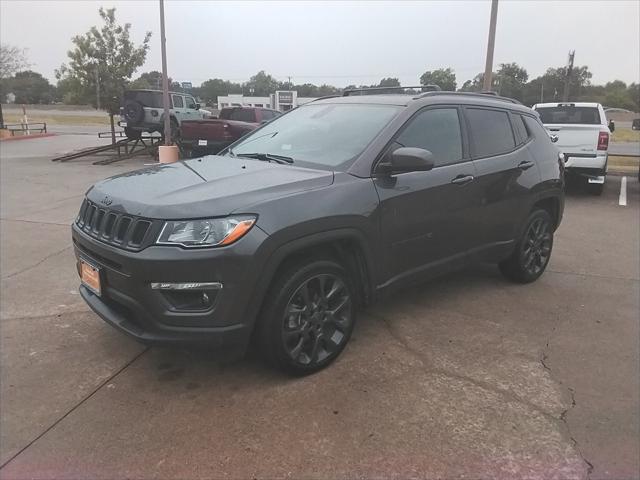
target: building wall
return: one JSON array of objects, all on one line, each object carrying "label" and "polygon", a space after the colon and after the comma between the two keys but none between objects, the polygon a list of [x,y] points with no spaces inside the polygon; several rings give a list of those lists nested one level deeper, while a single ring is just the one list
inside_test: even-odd
[{"label": "building wall", "polygon": [[[273,105],[278,103],[278,92],[268,97],[245,96],[241,94],[233,94],[217,97],[218,109],[235,106],[271,108],[281,111],[285,111],[287,109],[285,105],[281,104]],[[291,92],[293,93],[292,97],[291,108],[313,101],[316,98],[302,97],[297,97],[297,92]]]}]

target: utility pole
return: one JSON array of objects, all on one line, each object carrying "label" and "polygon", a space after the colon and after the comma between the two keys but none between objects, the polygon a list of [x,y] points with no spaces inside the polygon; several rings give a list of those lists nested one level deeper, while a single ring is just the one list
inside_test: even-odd
[{"label": "utility pole", "polygon": [[100,95],[100,87],[99,70],[97,65],[96,67],[95,73],[96,79],[96,100],[97,110],[101,110]]},{"label": "utility pole", "polygon": [[498,0],[492,0],[491,8],[490,23],[488,42],[484,77],[483,82],[483,91],[490,91],[492,84],[492,74],[495,39],[498,4]]},{"label": "utility pole", "polygon": [[288,76],[288,85],[290,91],[292,87],[291,80],[291,76]]},{"label": "utility pole", "polygon": [[565,80],[562,101],[567,102],[569,98],[570,82],[574,64],[574,60],[575,50],[569,52],[568,63]]},{"label": "utility pole", "polygon": [[172,145],[171,132],[169,105],[169,90],[167,70],[166,49],[165,23],[164,8],[164,0],[159,0],[160,6],[160,18],[161,40],[162,73],[163,104],[164,110],[164,127],[165,145],[168,146]]},{"label": "utility pole", "polygon": [[541,88],[540,99],[540,103],[544,103],[544,84],[541,80]]}]

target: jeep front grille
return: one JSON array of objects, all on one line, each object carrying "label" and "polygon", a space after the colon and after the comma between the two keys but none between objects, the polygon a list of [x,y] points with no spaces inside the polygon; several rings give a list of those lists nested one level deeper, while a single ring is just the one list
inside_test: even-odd
[{"label": "jeep front grille", "polygon": [[110,210],[99,206],[85,198],[81,207],[80,212],[75,222],[78,228],[88,235],[100,241],[120,248],[138,251],[153,243],[154,221]]}]

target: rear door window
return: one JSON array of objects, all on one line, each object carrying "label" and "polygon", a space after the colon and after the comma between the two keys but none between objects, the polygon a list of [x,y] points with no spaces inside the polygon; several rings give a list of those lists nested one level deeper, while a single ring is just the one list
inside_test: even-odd
[{"label": "rear door window", "polygon": [[560,105],[553,107],[537,107],[536,110],[539,114],[543,124],[591,124],[595,125],[601,123],[599,111],[597,107],[578,107],[570,105]]},{"label": "rear door window", "polygon": [[422,111],[412,118],[394,142],[394,148],[407,147],[415,147],[427,150],[433,154],[435,166],[440,166],[459,162],[462,158],[462,138],[457,108],[437,108]]},{"label": "rear door window", "polygon": [[524,120],[522,116],[518,114],[511,114],[512,124],[519,144],[527,143],[525,142],[529,139],[529,134],[524,123]]},{"label": "rear door window", "polygon": [[507,111],[473,108],[467,108],[465,112],[469,125],[472,143],[472,150],[475,157],[483,157],[499,155],[510,151],[515,148],[515,141]]},{"label": "rear door window", "polygon": [[255,122],[255,114],[253,109],[234,109],[230,114],[228,118],[232,120],[247,122]]}]

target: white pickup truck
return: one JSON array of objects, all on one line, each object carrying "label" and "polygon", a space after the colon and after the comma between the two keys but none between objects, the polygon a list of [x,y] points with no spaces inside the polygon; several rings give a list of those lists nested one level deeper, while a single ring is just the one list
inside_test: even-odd
[{"label": "white pickup truck", "polygon": [[608,126],[603,107],[598,103],[575,102],[573,103],[543,103],[537,104],[532,107],[540,115],[540,119],[551,135],[557,136],[556,145],[564,156],[565,166],[568,173],[578,174],[586,178],[589,190],[599,196],[603,190],[607,169],[609,137],[613,128],[613,123]]}]

